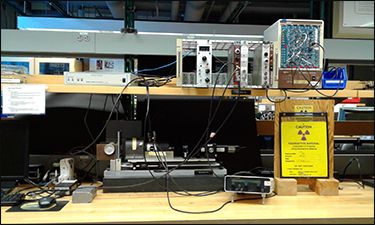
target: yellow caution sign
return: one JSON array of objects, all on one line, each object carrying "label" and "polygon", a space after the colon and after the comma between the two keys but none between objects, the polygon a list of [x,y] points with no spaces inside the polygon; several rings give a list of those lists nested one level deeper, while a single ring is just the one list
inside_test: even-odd
[{"label": "yellow caution sign", "polygon": [[328,177],[328,156],[327,133],[327,125],[325,121],[281,121],[281,177]]},{"label": "yellow caution sign", "polygon": [[295,105],[294,108],[294,112],[304,112],[311,113],[315,110],[314,109],[313,105]]}]

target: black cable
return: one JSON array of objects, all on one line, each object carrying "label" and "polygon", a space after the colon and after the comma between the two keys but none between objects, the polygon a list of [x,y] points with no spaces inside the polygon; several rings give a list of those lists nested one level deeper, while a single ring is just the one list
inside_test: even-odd
[{"label": "black cable", "polygon": [[[198,193],[191,193],[188,191],[184,189],[175,181],[171,175],[170,176],[171,180],[178,189],[182,190],[181,192],[173,190],[170,190],[176,194],[184,196],[190,196],[201,197],[215,194],[224,190],[209,191],[205,191]],[[154,147],[156,156],[159,162],[163,165],[164,169],[168,172],[168,166],[166,157],[163,151],[161,151],[163,154],[165,162],[162,162],[162,156],[161,158],[157,149],[161,149],[156,145],[156,143],[153,144],[155,145]],[[182,192],[184,193],[181,193]]]},{"label": "black cable", "polygon": [[345,167],[343,172],[341,181],[343,181],[344,178],[345,180],[346,171],[350,165],[351,165],[353,161],[356,161],[357,165],[357,168],[359,172],[359,181],[363,184],[359,184],[355,179],[354,181],[364,188],[365,188],[364,181],[363,183],[361,168],[359,159],[355,157],[354,157],[350,159],[348,163]]},{"label": "black cable", "polygon": [[[292,76],[293,82],[294,85],[294,76],[296,75],[297,71],[300,73],[307,82],[306,87],[311,87],[315,89],[316,89],[319,84],[322,80],[323,76],[323,72],[322,74],[319,78],[319,80],[314,84],[311,83],[309,79],[307,79],[307,78],[303,73],[303,72],[300,68],[294,61],[290,61],[290,63],[296,66],[296,70],[295,68],[294,73]],[[305,71],[309,74],[310,78],[311,77],[310,75],[310,71],[308,70]]]},{"label": "black cable", "polygon": [[90,94],[89,101],[86,112],[84,116],[84,124],[87,131],[90,136],[91,140],[94,140],[94,138],[90,129],[88,125],[87,120],[91,105],[93,94]]},{"label": "black cable", "polygon": [[[342,80],[340,77],[339,82],[335,91],[332,95],[327,95],[321,92],[317,89],[315,89],[318,93],[326,97],[330,98],[335,96],[338,92],[339,91],[341,82],[343,82],[343,78]],[[337,69],[335,70],[336,74],[335,72],[335,77],[336,77],[338,73]]]},{"label": "black cable", "polygon": [[38,184],[37,184],[31,180],[27,177],[26,176],[23,180],[28,183],[34,186],[34,187],[38,187],[37,188],[44,191],[45,189],[46,191],[45,187]]},{"label": "black cable", "polygon": [[[156,178],[152,173],[148,166],[148,164],[145,153],[146,149],[143,152],[144,162],[145,160],[146,167],[153,179],[143,182],[135,184],[130,185],[114,186],[103,186],[103,188],[127,188],[141,186],[154,182],[154,181],[161,186],[160,182],[159,184],[159,179],[163,177],[164,175],[161,176]],[[149,106],[150,102],[150,98],[149,91],[148,83],[144,83],[146,84],[146,101],[147,101],[146,105],[147,105],[144,123],[144,128],[143,126],[144,132],[144,146],[146,146],[147,142],[147,122],[148,120],[150,107]]]},{"label": "black cable", "polygon": [[[151,121],[149,121],[150,103],[150,98],[149,87],[146,83],[146,111],[144,123],[144,144],[146,147],[147,139],[146,141],[147,135],[146,136],[147,126],[147,122],[149,122],[148,130],[152,132],[151,125]],[[165,160],[165,164],[162,160],[158,153],[158,148],[155,142],[156,141],[153,137],[152,140],[154,147],[155,154],[158,160],[167,172],[168,172],[168,167],[166,159]],[[148,163],[146,157],[145,150],[144,153],[144,159],[146,166],[147,169],[153,179],[160,187],[165,188],[159,181],[160,178],[156,178],[148,166]],[[194,194],[188,193],[185,189],[184,191],[187,195],[202,196],[206,193],[200,194]],[[182,189],[178,184],[174,182],[180,189]],[[172,192],[174,192],[178,194],[178,192],[174,191]]]},{"label": "black cable", "polygon": [[119,100],[121,97],[123,93],[128,86],[134,82],[144,78],[138,78],[138,77],[133,79],[128,83],[127,83],[121,91],[116,100],[114,105],[113,106],[107,119],[103,127],[99,133],[91,143],[89,144],[84,148],[74,153],[74,155],[84,152],[96,143],[102,134],[105,130],[111,118],[117,104],[118,104]]},{"label": "black cable", "polygon": [[[207,126],[208,126],[207,134],[206,139],[208,139],[210,134],[209,133],[210,126],[211,122],[209,121],[211,121],[213,102],[215,90],[220,74],[223,68],[228,65],[228,63],[224,63],[220,68],[218,72],[217,71],[217,76],[214,82],[214,85],[212,90],[212,94],[211,96],[209,109]],[[213,171],[209,157],[207,149],[206,149],[205,153],[209,167],[214,175],[219,178],[219,176]],[[237,69],[238,68],[234,69],[237,70]],[[205,147],[207,146],[202,146]]]},{"label": "black cable", "polygon": [[[317,45],[318,46],[322,49],[323,53],[323,62],[322,69],[324,72],[325,64],[325,50],[323,46],[316,42],[309,44],[311,45],[310,48]],[[298,69],[299,69],[298,65],[293,61],[288,62],[296,66],[296,70],[294,70],[294,74],[292,76],[292,82],[294,85],[294,78]],[[309,85],[315,88],[320,82],[322,78],[323,74],[314,86],[309,81],[307,84],[307,88]],[[309,90],[299,91],[295,91],[287,90],[291,92],[302,93],[306,92]],[[303,74],[302,71],[301,73],[304,77],[307,80]]]},{"label": "black cable", "polygon": [[260,173],[254,173],[254,171],[273,171],[269,168],[263,167],[258,166],[260,167],[255,167],[251,169],[248,171],[239,171],[233,174],[234,175],[238,175],[245,174],[249,175],[254,176],[258,175]]},{"label": "black cable", "polygon": [[[206,134],[209,130],[210,126],[216,115],[220,105],[224,97],[226,91],[231,81],[232,80],[236,70],[235,69],[231,76],[224,89],[217,106],[212,117],[211,121],[208,123],[206,128],[201,137],[198,141],[194,147],[192,151],[191,150],[185,160],[179,164],[174,168],[172,170],[176,169],[185,163],[192,157],[196,155],[199,151],[200,147],[199,145],[203,139],[206,135]],[[205,146],[212,138],[208,139],[205,144],[204,144],[200,146]],[[223,61],[219,60],[220,61],[222,62]]]},{"label": "black cable", "polygon": [[311,90],[312,89],[305,89],[299,90],[285,89],[286,92],[303,93],[304,93]]},{"label": "black cable", "polygon": [[[211,141],[213,137],[210,137],[204,144],[199,146],[199,145],[206,135],[206,131],[207,133],[209,130],[209,128],[215,117],[218,111],[220,105],[223,99],[227,89],[234,75],[234,73],[232,73],[232,75],[228,82],[227,83],[220,97],[217,107],[216,107],[211,120],[207,125],[206,128],[202,134],[201,138],[198,141],[191,152],[190,151],[187,157],[186,157],[184,161],[179,164],[174,168],[172,170],[176,169],[186,162],[187,161],[192,157],[196,155],[201,147],[206,145]],[[228,117],[232,114],[230,113],[226,115]]]},{"label": "black cable", "polygon": [[[333,97],[338,93],[340,84],[341,84],[342,80],[341,78],[339,81],[339,83],[335,92],[331,95],[327,95],[323,93],[316,88],[317,86],[321,81],[323,77],[323,73],[322,74],[320,77],[320,78],[316,83],[315,85],[311,84],[310,80],[306,77],[298,66],[295,62],[291,61],[295,66],[296,64],[296,70],[298,70],[303,77],[308,83],[307,85],[310,85],[315,91],[324,96],[329,98]],[[326,65],[324,64],[326,63],[325,58],[325,51],[324,47],[320,44],[316,42],[312,43],[311,42],[311,46],[318,46],[322,49],[323,53],[323,71],[324,71]],[[337,69],[338,68],[332,67],[335,68],[335,73],[336,71],[335,78],[337,75]],[[310,77],[310,73],[308,69],[307,72],[309,75]],[[304,92],[309,91],[307,90],[305,91],[301,91]],[[298,92],[296,91],[290,91],[293,92]],[[329,70],[332,71],[332,70],[333,69]],[[293,79],[293,76],[292,77]]]},{"label": "black cable", "polygon": [[[185,159],[174,167],[161,176],[156,178],[155,179],[140,183],[131,185],[115,186],[103,186],[103,188],[126,188],[140,186],[151,183],[170,174],[173,171],[178,168],[182,165],[186,163],[190,158],[195,156],[198,152],[197,150],[200,142],[202,141],[205,136],[206,133],[209,128],[207,127],[205,131],[203,133],[199,141],[198,141],[193,149]],[[229,114],[228,112],[226,119],[225,117],[224,122],[224,123],[222,123],[216,131],[215,133],[217,134],[231,115],[234,110],[236,103]],[[219,101],[219,103],[221,102],[228,87],[232,78],[233,78],[234,72],[226,85]],[[218,107],[216,107],[212,120],[210,121],[212,124],[213,119],[217,113]],[[213,137],[211,137],[203,144],[203,146],[210,142],[211,141]],[[114,108],[113,107],[111,112],[112,113]]]},{"label": "black cable", "polygon": [[270,102],[275,103],[280,103],[286,100],[288,97],[286,90],[282,89],[279,90],[282,91],[284,94],[283,99],[278,101],[273,100],[269,97],[268,93],[269,89],[267,87],[266,92],[266,97]]},{"label": "black cable", "polygon": [[323,53],[323,66],[322,64],[323,69],[322,70],[324,71],[326,65],[324,64],[326,63],[325,58],[325,49],[320,43],[314,42],[315,43],[311,43],[311,46],[317,45],[322,49]]},{"label": "black cable", "polygon": [[104,103],[102,111],[105,111],[107,103],[108,95],[109,94],[106,94]]},{"label": "black cable", "polygon": [[[309,85],[313,87],[313,91],[314,90],[320,94],[326,97],[331,98],[335,96],[338,92],[340,87],[340,85],[343,80],[341,79],[339,80],[339,84],[338,84],[336,89],[334,93],[331,95],[327,95],[319,91],[320,90],[316,88],[316,84],[314,85],[312,85],[309,79],[304,75],[302,71],[298,68],[299,71],[304,78],[308,83]],[[335,77],[337,76],[337,69],[334,71],[336,72]],[[310,76],[308,69],[307,71]],[[322,78],[323,74],[321,77]]]},{"label": "black cable", "polygon": [[174,76],[164,76],[156,77],[156,75],[152,76],[154,77],[149,77],[148,75],[144,74],[145,75],[141,74],[139,75],[144,78],[144,80],[139,82],[138,83],[139,86],[144,86],[148,85],[150,87],[158,87],[163,86],[172,81],[172,78],[176,77]]},{"label": "black cable", "polygon": [[[144,83],[146,84],[146,112],[144,121],[144,125],[143,129],[144,133],[144,148],[145,148],[143,152],[144,161],[147,169],[150,174],[155,182],[159,184],[159,186],[163,187],[162,186],[153,174],[150,169],[146,158],[146,147],[148,142],[147,137],[147,123],[149,115],[150,107],[150,99],[149,88],[148,83]],[[154,141],[154,138],[151,139]],[[150,130],[150,125],[149,128]]]},{"label": "black cable", "polygon": [[[224,63],[221,67],[217,73],[218,74],[214,82],[214,86],[213,86],[211,98],[210,103],[208,117],[208,124],[211,119],[211,115],[212,111],[213,102],[215,90],[218,80],[218,79],[220,75],[220,73],[224,67],[228,65],[227,63]],[[207,134],[208,136],[208,131]]]},{"label": "black cable", "polygon": [[[89,103],[84,117],[84,121],[86,129],[88,132],[93,142],[94,138],[90,129],[87,123],[87,119],[88,115],[91,105],[93,94],[90,94]],[[82,170],[85,170],[92,162],[94,159],[96,162],[96,159],[94,155],[88,152],[84,151],[83,153],[84,153],[91,157],[91,160],[87,163],[85,167],[82,168]],[[106,111],[105,110],[107,103],[108,95],[106,94],[102,111]],[[74,148],[77,148],[75,147],[67,152],[71,155],[75,155],[75,152],[73,152]]]},{"label": "black cable", "polygon": [[[146,135],[147,129],[147,121],[149,124],[148,128],[149,132],[152,132],[151,123],[150,116],[149,118],[150,106],[150,96],[148,83],[146,83],[146,112],[144,122],[144,144],[146,147],[147,139],[147,133]],[[156,144],[155,139],[153,136],[152,140],[154,148],[155,154],[158,160],[167,172],[168,172],[168,167],[166,157],[165,160],[165,164],[162,160],[160,156],[159,158],[158,150],[159,148]],[[165,188],[159,181],[159,179],[155,177],[148,166],[148,163],[146,157],[145,150],[144,153],[144,160],[147,168],[149,172],[153,179],[160,187]],[[193,195],[195,194],[191,194],[184,190],[187,195]],[[176,182],[177,186],[179,186]],[[176,193],[179,193],[177,192],[173,191]],[[182,189],[181,187],[178,188]]]},{"label": "black cable", "polygon": [[[198,193],[193,193],[195,194],[190,193],[186,190],[182,188],[179,185],[172,177],[169,173],[169,175],[170,177],[175,186],[181,190],[182,190],[183,193],[182,193],[178,191],[170,190],[173,192],[178,195],[187,196],[202,197],[212,195],[221,191],[223,190],[213,191],[206,191]],[[167,172],[169,172],[167,161],[165,154],[163,153],[164,158],[165,162],[162,161],[162,157],[160,157],[158,150],[159,149],[155,142],[154,144],[155,154],[158,160],[162,165]],[[158,185],[163,186],[157,181],[159,180],[155,180],[160,184]],[[164,187],[168,188],[167,186]],[[167,177],[166,178],[167,180]]]},{"label": "black cable", "polygon": [[[176,60],[172,62],[155,68],[149,68],[140,70],[136,73],[134,74],[137,75],[139,74],[137,73],[141,73],[145,72],[158,70],[171,66],[177,63],[177,60]],[[186,54],[182,56],[182,59],[189,55],[189,54],[193,52],[194,51],[191,51]]]},{"label": "black cable", "polygon": [[93,168],[95,168],[97,165],[98,160],[95,160],[94,164],[89,168],[91,169],[88,169],[88,170],[85,174],[82,179],[83,180],[89,175]]},{"label": "black cable", "polygon": [[[167,198],[169,206],[174,210],[177,211],[187,213],[208,213],[215,212],[219,210],[227,204],[222,205],[222,206],[215,210],[210,211],[194,212],[190,212],[177,209],[171,204],[169,193],[169,188],[170,170],[167,168],[166,178],[165,176],[166,184]],[[211,133],[208,139],[205,144],[201,146],[206,146],[208,142],[214,138],[215,136],[221,129],[232,114],[238,102],[238,100],[240,96],[238,96],[234,105],[231,110],[227,115],[225,119],[224,119],[219,127],[213,134]],[[224,90],[221,98],[215,110],[213,118],[210,118],[212,119],[208,121],[207,129],[203,134],[201,138],[202,139],[209,130],[209,128],[215,116],[220,105],[219,103],[222,101],[224,94],[230,83],[235,73],[236,69],[235,69]],[[208,155],[206,150],[206,154],[208,162],[210,166],[211,171],[218,177],[214,172],[211,165],[209,161]],[[188,159],[194,155],[188,156],[187,159]],[[201,143],[200,142],[199,140],[197,144]],[[238,92],[238,95],[240,95],[240,92]],[[214,192],[212,193],[216,193],[218,192]],[[191,152],[194,152],[194,148],[193,151]],[[177,168],[177,167],[178,166],[174,167]]]},{"label": "black cable", "polygon": [[[184,161],[180,163],[170,170],[169,170],[163,175],[157,178],[155,177],[149,169],[145,154],[145,152],[144,151],[144,156],[147,167],[151,175],[154,179],[152,180],[137,184],[132,185],[120,186],[113,186],[113,188],[119,188],[139,186],[141,185],[150,183],[163,177],[167,175],[187,162],[190,158],[194,156],[197,152],[195,152],[195,154],[188,155],[188,157],[184,159]],[[237,101],[236,102],[230,113],[228,113],[226,119],[225,117],[224,121],[219,127],[215,133],[218,133],[228,119],[231,115],[236,105]],[[149,110],[149,90],[147,85],[146,88],[146,93],[148,101],[148,110],[146,110],[145,121],[147,121],[148,114]],[[194,153],[194,150],[196,150],[199,144],[202,140],[207,132],[208,128],[207,128],[194,148],[190,153]],[[226,86],[219,102],[220,103],[223,98],[226,91],[234,74],[235,73],[233,73]],[[216,108],[213,117],[214,118],[217,112],[218,108],[217,106]],[[205,145],[214,137],[212,137],[203,145]],[[213,122],[211,120],[209,124]],[[145,126],[144,124],[144,129],[146,130]],[[108,185],[107,188],[109,188]]]},{"label": "black cable", "polygon": [[[232,201],[228,201],[224,203],[218,208],[213,210],[201,211],[191,211],[181,210],[174,207],[171,202],[170,199],[168,188],[167,189],[167,197],[168,203],[171,209],[178,212],[190,214],[202,214],[213,213],[218,211],[225,207],[228,204],[234,202],[249,200],[255,200],[262,199],[262,197],[248,198],[236,199]],[[268,196],[265,198],[269,198],[275,196],[275,193],[274,195]],[[168,178],[167,178],[166,184],[168,187]],[[169,175],[166,176],[168,177]]]},{"label": "black cable", "polygon": [[[69,155],[73,157],[79,153],[82,153],[87,155],[92,159],[90,160],[94,160],[96,159],[95,155],[85,150],[83,151],[79,149],[76,148],[85,148],[85,146],[81,147],[83,146],[80,147],[74,147],[70,150],[68,152]],[[89,165],[87,164],[84,168],[85,168]],[[88,162],[91,163],[91,162],[92,161]]]},{"label": "black cable", "polygon": [[[96,167],[98,162],[98,160],[97,160],[92,157],[91,156],[91,160],[86,164],[87,165],[80,170],[84,170],[83,171],[92,163],[93,159],[95,162],[93,166],[92,164],[92,166],[86,173],[82,179],[85,179],[87,177],[88,173],[90,173],[93,167],[97,168]],[[108,93],[107,95],[106,93],[105,98],[102,111],[105,111],[107,103],[108,97]],[[90,96],[90,101],[91,103],[91,98],[92,94]],[[93,136],[92,139],[93,140],[94,140]],[[97,177],[97,174],[96,175]]]},{"label": "black cable", "polygon": [[[29,192],[25,193],[25,196],[33,196],[37,195],[43,197],[47,197],[40,194],[47,193],[48,193],[48,197],[53,195],[55,192],[56,191],[52,189],[52,190],[47,187],[43,186],[40,185],[35,183],[28,178],[24,178],[24,182],[25,181],[30,184],[39,189],[37,190],[27,191]],[[47,184],[49,184],[48,182]]]},{"label": "black cable", "polygon": [[[119,110],[118,105],[117,103],[115,107],[116,109],[116,120],[118,120]],[[111,95],[112,104],[115,105],[115,102],[113,98],[115,96]]]}]

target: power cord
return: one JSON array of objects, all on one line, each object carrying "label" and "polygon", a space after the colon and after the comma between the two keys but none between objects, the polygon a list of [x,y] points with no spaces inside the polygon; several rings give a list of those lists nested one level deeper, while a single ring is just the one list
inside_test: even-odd
[{"label": "power cord", "polygon": [[[354,161],[356,161],[357,165],[357,168],[359,172],[359,181],[355,180],[354,181],[364,189],[365,187],[362,177],[362,175],[360,163],[359,159],[355,157],[352,157],[347,164],[344,169],[341,180],[342,182],[345,179],[346,171],[348,168],[353,162]],[[360,182],[362,183],[359,183]]]},{"label": "power cord", "polygon": [[[152,130],[151,125],[151,121],[149,120],[150,104],[150,97],[149,88],[147,84],[146,87],[146,112],[144,122],[144,143],[148,142],[147,141],[147,137],[146,133],[147,129],[147,121],[149,124],[148,128],[149,132]],[[156,145],[155,138],[152,138],[152,140],[154,147],[155,154],[158,160],[167,172],[168,172],[168,167],[166,157],[163,158],[165,158],[165,162],[163,162],[161,157],[160,156],[158,151],[160,148]],[[162,184],[158,182],[160,178],[156,178],[149,168],[145,153],[145,150],[144,153],[144,160],[148,171],[153,179],[160,187],[164,188]],[[183,190],[187,196],[188,195],[201,196],[204,194],[208,194],[206,192],[197,194],[192,194],[185,190]],[[173,181],[179,189],[182,189],[177,183]],[[172,191],[178,194],[180,194],[178,192],[174,191]]]},{"label": "power cord", "polygon": [[[144,156],[147,167],[147,168],[153,178],[154,179],[147,182],[145,182],[133,185],[119,186],[114,186],[114,188],[134,187],[135,186],[146,184],[150,183],[163,177],[167,175],[179,167],[183,164],[184,164],[192,157],[198,152],[195,152],[195,154],[189,155],[184,161],[180,163],[175,167],[170,170],[167,168],[167,172],[163,175],[157,178],[153,175],[151,171],[149,169],[145,154]],[[147,104],[147,108],[145,118],[145,122],[144,129],[146,132],[146,122],[148,121],[149,113],[149,88],[147,84],[146,86]],[[235,104],[231,111],[224,120],[224,121],[219,127],[215,133],[218,133],[222,127],[228,119],[234,110],[236,104]],[[224,90],[220,100],[222,100],[226,90],[228,87],[232,78],[233,78],[234,73],[233,73],[231,78],[228,82]],[[194,152],[204,136],[207,131],[205,131],[202,136],[200,142],[199,140],[197,144],[191,153],[194,153]],[[218,109],[218,106],[215,110],[215,111],[213,118],[215,116]],[[207,142],[205,145],[209,142],[208,141],[212,139],[214,137],[211,137]],[[209,126],[210,124],[213,121],[210,121]],[[205,129],[208,130],[208,129],[209,128]],[[108,185],[107,188],[109,188]]]},{"label": "power cord", "polygon": [[[137,75],[139,73],[154,71],[162,69],[170,66],[176,64],[177,60],[174,61],[165,65],[154,68],[149,68],[140,70],[134,74]],[[194,51],[191,51],[189,52],[183,56],[182,55],[182,59],[189,55],[189,54],[193,52]]]},{"label": "power cord", "polygon": [[279,101],[273,100],[271,99],[268,93],[269,89],[268,87],[266,90],[266,97],[270,102],[275,103],[280,103],[286,100],[288,97],[286,90],[282,89],[279,90],[282,91],[284,93],[283,98],[282,100],[277,100]]},{"label": "power cord", "polygon": [[[170,199],[168,188],[167,188],[167,195],[168,203],[171,209],[173,209],[173,210],[181,213],[194,214],[205,214],[212,213],[216,212],[220,210],[230,203],[241,201],[251,200],[255,200],[262,199],[262,197],[247,198],[237,199],[236,199],[232,201],[228,201],[224,203],[219,207],[215,209],[211,210],[201,211],[191,211],[181,210],[174,207],[171,202]],[[268,198],[273,197],[276,195],[274,194],[270,196],[265,197]],[[166,183],[167,186],[168,187],[168,179],[167,177]],[[169,175],[166,176],[168,177]]]},{"label": "power cord", "polygon": [[[341,79],[339,80],[339,84],[338,84],[336,89],[334,93],[331,95],[327,95],[321,92],[321,91],[311,84],[310,80],[304,75],[302,71],[298,68],[299,71],[304,78],[309,84],[309,85],[314,87],[313,90],[314,90],[323,96],[330,98],[332,98],[338,93],[340,86],[341,82],[343,82],[343,80]],[[337,75],[337,68],[336,71],[335,78]],[[309,75],[309,71],[307,71]]]},{"label": "power cord", "polygon": [[94,138],[90,129],[88,125],[87,120],[91,105],[93,94],[90,94],[89,101],[86,112],[84,118],[84,124],[87,131],[92,141],[93,139],[94,141]]},{"label": "power cord", "polygon": [[105,123],[103,127],[99,133],[92,142],[82,149],[71,154],[75,155],[86,152],[88,149],[96,143],[105,130],[109,122],[116,107],[123,93],[128,86],[134,82],[141,80],[145,79],[144,78],[140,78],[138,77],[133,79],[128,83],[127,83],[121,91],[116,100]]}]

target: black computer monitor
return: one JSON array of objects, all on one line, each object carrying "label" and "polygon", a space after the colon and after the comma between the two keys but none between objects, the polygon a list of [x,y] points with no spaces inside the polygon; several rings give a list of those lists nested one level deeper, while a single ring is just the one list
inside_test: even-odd
[{"label": "black computer monitor", "polygon": [[343,107],[345,108],[341,108],[338,114],[338,121],[357,120],[374,120],[374,107]]},{"label": "black computer monitor", "polygon": [[21,180],[28,175],[28,157],[29,133],[28,126],[27,122],[23,121],[15,120],[0,120],[0,161],[1,189],[13,188],[17,182]]},{"label": "black computer monitor", "polygon": [[[182,156],[182,146],[188,144],[190,151],[201,136],[207,125],[209,108],[211,97],[159,97],[151,96],[149,113],[152,128],[156,133],[157,142],[162,143],[168,143],[174,147],[175,156]],[[255,116],[254,100],[250,99],[239,99],[235,109],[231,116],[213,140],[214,143],[222,145],[239,145],[245,147],[236,153],[218,154],[216,159],[226,167],[228,175],[240,171],[248,171],[256,167],[261,166],[260,150],[257,135]],[[212,124],[212,131],[218,128],[235,103],[236,99],[224,99]],[[142,100],[137,103],[137,119],[143,119],[146,111],[146,100]],[[214,109],[218,103],[219,99],[215,98],[213,103]]]}]

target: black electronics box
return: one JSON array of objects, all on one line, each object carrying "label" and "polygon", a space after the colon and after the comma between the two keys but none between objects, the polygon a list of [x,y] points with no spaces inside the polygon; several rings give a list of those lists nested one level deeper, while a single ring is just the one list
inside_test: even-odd
[{"label": "black electronics box", "polygon": [[121,139],[129,139],[135,137],[139,138],[142,137],[142,121],[138,120],[110,120],[106,129],[106,142],[116,142],[117,140],[117,132],[121,130]]},{"label": "black electronics box", "polygon": [[55,185],[55,190],[57,194],[61,196],[65,196],[72,195],[72,192],[77,189],[78,185],[78,181],[76,180],[64,180]]}]

